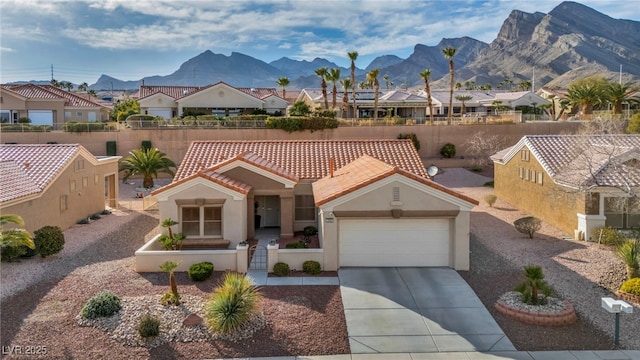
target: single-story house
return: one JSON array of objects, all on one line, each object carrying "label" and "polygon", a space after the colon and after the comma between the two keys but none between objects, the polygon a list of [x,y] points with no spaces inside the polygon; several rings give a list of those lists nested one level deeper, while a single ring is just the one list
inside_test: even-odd
[{"label": "single-story house", "polygon": [[2,144],[0,148],[0,212],[4,214],[18,214],[24,219],[26,229],[32,232],[46,225],[58,226],[64,230],[84,218],[104,210],[106,204],[115,208],[118,197],[118,164],[119,156],[96,157],[79,144],[26,144],[12,145]]},{"label": "single-story house", "polygon": [[2,123],[17,123],[20,118],[29,118],[32,125],[50,125],[59,130],[65,122],[99,122],[108,121],[110,109],[95,102],[59,88],[49,85],[38,85],[29,83],[20,85],[0,85],[0,96],[2,100],[2,107],[0,114]]},{"label": "single-story house", "polygon": [[498,197],[564,231],[570,236],[579,239],[588,239],[593,236],[593,228],[609,226],[619,229],[629,229],[640,226],[640,202],[638,198],[640,191],[640,135],[538,135],[524,137],[513,146],[493,155],[495,193]]},{"label": "single-story house", "polygon": [[322,269],[333,270],[347,266],[446,266],[461,270],[469,269],[469,214],[476,201],[433,182],[426,173],[424,165],[410,140],[372,140],[285,140],[263,141],[197,141],[192,143],[178,169],[172,183],[152,192],[158,202],[160,219],[172,218],[178,222],[174,230],[186,234],[188,239],[215,238],[228,240],[231,249],[266,227],[279,228],[280,238],[291,237],[308,226],[316,226],[323,254]]},{"label": "single-story house", "polygon": [[222,82],[203,87],[195,86],[155,86],[141,85],[138,94],[138,100],[142,114],[156,115],[167,119],[188,114],[202,114],[224,116],[230,116],[246,114],[250,114],[255,110],[263,110],[271,114],[278,112],[284,114],[288,105],[287,101],[281,97],[279,92],[274,88],[237,88]]}]

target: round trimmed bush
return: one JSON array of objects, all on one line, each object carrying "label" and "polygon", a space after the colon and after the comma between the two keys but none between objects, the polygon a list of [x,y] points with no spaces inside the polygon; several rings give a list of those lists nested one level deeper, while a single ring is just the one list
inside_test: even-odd
[{"label": "round trimmed bush", "polygon": [[137,329],[139,333],[142,338],[153,337],[160,335],[160,320],[154,316],[148,314],[144,314],[140,319]]},{"label": "round trimmed bush", "polygon": [[22,246],[5,246],[0,249],[1,259],[3,261],[12,262],[23,256],[28,252],[25,250],[29,248]]},{"label": "round trimmed bush", "polygon": [[288,249],[296,249],[307,248],[307,245],[303,242],[293,242],[285,245],[285,248]]},{"label": "round trimmed bush", "polygon": [[34,243],[35,243],[37,252],[44,258],[44,257],[55,254],[61,251],[64,247],[65,240],[64,235],[60,227],[56,226],[44,226],[34,232]]},{"label": "round trimmed bush", "polygon": [[273,271],[276,276],[288,276],[290,272],[290,269],[287,263],[279,262],[275,264],[274,265]]},{"label": "round trimmed bush", "polygon": [[121,308],[121,299],[111,291],[106,290],[98,293],[91,298],[84,305],[81,312],[81,317],[89,319],[94,319],[100,317],[109,317],[118,312]]},{"label": "round trimmed bush", "polygon": [[628,293],[636,296],[640,296],[640,278],[632,278],[630,279],[625,281],[621,286],[620,290],[626,293]]},{"label": "round trimmed bush", "polygon": [[190,266],[188,273],[189,277],[192,281],[203,281],[209,278],[212,274],[214,270],[214,265],[210,262],[200,262],[202,263],[197,263]]},{"label": "round trimmed bush", "polygon": [[303,271],[308,274],[312,275],[316,275],[320,273],[321,271],[321,267],[320,263],[316,261],[308,260],[303,263]]},{"label": "round trimmed bush", "polygon": [[456,153],[456,149],[455,145],[451,143],[447,143],[441,148],[440,153],[443,157],[447,158],[451,158],[455,157]]}]

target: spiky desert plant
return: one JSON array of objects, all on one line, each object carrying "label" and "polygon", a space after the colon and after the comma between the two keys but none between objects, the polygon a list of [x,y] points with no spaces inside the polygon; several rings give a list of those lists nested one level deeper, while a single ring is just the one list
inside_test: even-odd
[{"label": "spiky desert plant", "polygon": [[178,293],[176,277],[174,272],[180,262],[172,261],[167,261],[160,265],[160,269],[165,272],[169,273],[170,287],[170,292],[163,296],[162,302],[168,304],[179,305],[179,299],[180,297]]},{"label": "spiky desert plant", "polygon": [[532,305],[540,305],[545,303],[547,297],[551,295],[552,291],[544,279],[543,272],[541,266],[533,265],[528,265],[524,267],[524,281],[515,288],[515,291],[520,292],[523,297],[523,302]]},{"label": "spiky desert plant", "polygon": [[241,328],[256,313],[261,298],[261,294],[250,278],[242,274],[230,272],[226,274],[222,285],[216,288],[206,306],[206,322],[211,330],[225,334],[232,334]]},{"label": "spiky desert plant", "polygon": [[627,272],[627,276],[629,279],[637,277],[640,277],[639,271],[640,267],[640,240],[630,239],[618,246],[616,252],[617,256],[625,262]]}]

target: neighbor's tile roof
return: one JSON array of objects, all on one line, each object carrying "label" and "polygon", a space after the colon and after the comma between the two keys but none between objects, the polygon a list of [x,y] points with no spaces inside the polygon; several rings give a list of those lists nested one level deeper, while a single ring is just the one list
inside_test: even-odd
[{"label": "neighbor's tile roof", "polygon": [[0,160],[2,164],[2,170],[0,174],[0,182],[2,186],[0,193],[0,201],[6,201],[43,191],[79,152],[81,147],[77,144],[45,144],[7,145],[0,145]]},{"label": "neighbor's tile roof", "polygon": [[98,107],[102,105],[59,88],[49,85],[39,85],[28,83],[29,84],[13,85],[2,85],[3,88],[29,99],[65,99],[65,106],[76,107]]},{"label": "neighbor's tile roof", "polygon": [[282,140],[260,141],[196,141],[191,144],[176,174],[174,181],[178,181],[203,169],[208,169],[239,155],[248,152],[266,160],[270,165],[284,170],[296,178],[316,180],[325,176],[329,173],[329,159],[333,158],[335,162],[335,168],[339,169],[361,156],[366,154],[421,177],[428,178],[424,166],[418,154],[410,140],[372,140]]},{"label": "neighbor's tile roof", "polygon": [[223,82],[219,82],[205,86],[149,86],[145,85],[139,87],[139,98],[141,99],[158,93],[162,93],[177,100],[204,90],[219,84],[224,84],[235,89],[257,98],[259,99],[263,99],[269,96],[276,96],[281,97],[281,94],[274,88],[242,88],[234,87]]},{"label": "neighbor's tile roof", "polygon": [[561,184],[572,186],[590,186],[594,185],[618,187],[627,185],[634,186],[640,186],[640,169],[637,164],[640,159],[640,135],[533,135],[524,137],[507,152],[501,152],[491,157],[498,162],[505,163],[516,154],[523,146],[527,146],[538,161],[553,180]]},{"label": "neighbor's tile roof", "polygon": [[333,176],[330,174],[317,181],[312,184],[314,197],[316,206],[320,206],[328,202],[383,179],[394,174],[399,174],[412,179],[430,187],[432,187],[469,202],[478,205],[477,201],[446,188],[424,177],[418,176],[365,154],[334,172]]}]

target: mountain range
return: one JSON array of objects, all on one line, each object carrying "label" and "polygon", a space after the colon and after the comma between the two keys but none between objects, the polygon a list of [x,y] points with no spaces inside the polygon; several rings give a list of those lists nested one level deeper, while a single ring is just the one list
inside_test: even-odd
[{"label": "mountain range", "polygon": [[[393,55],[386,55],[376,58],[364,69],[356,69],[357,82],[363,81],[368,70],[378,68],[381,87],[386,87],[383,77],[395,86],[410,87],[423,85],[423,81],[418,74],[425,69],[431,69],[431,78],[434,88],[448,88],[449,65],[441,50],[448,46],[458,49],[454,58],[456,83],[472,82],[478,85],[490,84],[494,87],[506,78],[516,84],[524,80],[531,80],[536,89],[543,86],[564,88],[576,79],[596,74],[617,80],[622,69],[624,82],[639,81],[640,74],[640,21],[615,19],[576,2],[563,2],[547,14],[538,12],[532,13],[513,10],[503,24],[495,40],[489,44],[468,37],[445,39],[435,46],[416,44],[413,52],[406,60]],[[146,85],[163,85],[202,86],[222,81],[237,87],[277,87],[276,82],[279,77],[287,77],[291,80],[288,89],[319,87],[320,81],[314,71],[320,67],[340,68],[343,77],[350,76],[350,69],[339,66],[325,59],[317,58],[312,61],[299,61],[284,57],[268,63],[244,54],[234,52],[227,56],[208,50],[184,62],[173,74],[162,76],[151,76],[135,81],[123,81],[104,74],[88,88],[96,90],[107,89],[137,89],[142,82]]]}]

